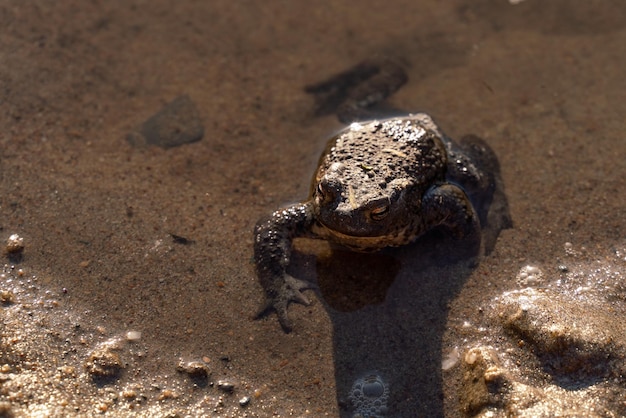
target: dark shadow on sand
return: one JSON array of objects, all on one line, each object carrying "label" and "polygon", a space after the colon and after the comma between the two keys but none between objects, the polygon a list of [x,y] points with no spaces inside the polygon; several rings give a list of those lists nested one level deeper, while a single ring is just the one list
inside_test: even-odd
[{"label": "dark shadow on sand", "polygon": [[445,329],[448,303],[457,293],[475,266],[472,255],[478,249],[466,248],[464,242],[448,238],[440,231],[435,231],[412,245],[402,249],[387,250],[376,254],[355,254],[335,250],[330,257],[318,260],[318,279],[322,297],[333,323],[335,372],[338,400],[342,416],[351,417],[355,410],[352,386],[358,379],[373,375],[379,376],[389,389],[387,416],[400,417],[428,416],[433,417],[443,416],[443,402],[436,402],[438,409],[432,410],[433,399],[442,399],[441,374],[441,341]]}]

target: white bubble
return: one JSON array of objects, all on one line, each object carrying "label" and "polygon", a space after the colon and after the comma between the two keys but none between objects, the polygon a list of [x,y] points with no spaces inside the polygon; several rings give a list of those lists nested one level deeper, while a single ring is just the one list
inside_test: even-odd
[{"label": "white bubble", "polygon": [[389,386],[385,383],[381,377],[375,374],[370,374],[355,381],[351,389],[349,397],[355,409],[355,416],[359,416],[377,418],[385,414],[388,410],[387,404],[389,397]]},{"label": "white bubble", "polygon": [[531,265],[527,265],[522,267],[516,277],[517,284],[523,287],[532,287],[537,286],[543,283],[543,272],[539,267]]}]

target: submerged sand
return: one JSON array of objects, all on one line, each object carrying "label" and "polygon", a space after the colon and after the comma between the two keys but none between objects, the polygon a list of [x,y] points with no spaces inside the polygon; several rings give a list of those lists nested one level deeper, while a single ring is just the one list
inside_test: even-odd
[{"label": "submerged sand", "polygon": [[[348,392],[356,380],[379,373],[389,385],[389,416],[462,416],[457,382],[440,364],[455,349],[463,353],[476,338],[458,332],[466,321],[479,332],[482,311],[503,292],[521,288],[515,277],[526,264],[551,270],[566,262],[568,248],[577,251],[570,268],[596,262],[623,264],[625,259],[611,255],[625,244],[626,143],[623,132],[626,53],[626,5],[620,1],[525,1],[515,5],[503,0],[360,2],[287,2],[169,1],[45,2],[6,0],[0,8],[0,240],[17,233],[25,241],[22,253],[5,254],[0,281],[0,414],[20,416],[351,416]],[[360,301],[351,293],[340,303],[319,293],[312,306],[291,308],[295,331],[284,335],[273,316],[259,322],[251,319],[264,298],[252,265],[252,227],[263,214],[307,196],[310,177],[328,136],[341,127],[333,116],[314,118],[312,101],[302,89],[373,55],[391,55],[409,64],[409,83],[389,100],[395,108],[428,112],[454,139],[471,132],[485,138],[499,157],[514,226],[502,233],[494,251],[477,266],[441,266],[425,270],[419,260],[419,245],[390,255],[399,261],[396,280],[390,284],[384,300]],[[205,131],[201,141],[168,149],[134,146],[125,137],[166,104],[182,94],[190,96]],[[325,246],[302,243],[295,263],[305,279],[335,277],[315,261],[329,251]]]}]

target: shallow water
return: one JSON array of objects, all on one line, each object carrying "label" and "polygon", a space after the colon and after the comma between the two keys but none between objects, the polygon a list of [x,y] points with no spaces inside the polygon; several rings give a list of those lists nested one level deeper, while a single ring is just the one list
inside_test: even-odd
[{"label": "shallow water", "polygon": [[[453,349],[445,334],[447,323],[474,317],[479,304],[515,286],[515,275],[524,264],[555,264],[569,242],[591,260],[624,240],[626,144],[623,137],[626,43],[626,5],[619,1],[524,1],[516,5],[500,0],[359,3],[336,1],[323,4],[302,2],[150,1],[91,3],[68,1],[52,3],[14,1],[0,5],[0,88],[0,191],[0,231],[4,239],[15,233],[24,238],[25,250],[20,260],[9,260],[1,290],[15,289],[16,302],[1,308],[5,324],[21,316],[13,312],[34,310],[42,340],[55,328],[59,335],[38,347],[35,342],[18,347],[3,334],[3,359],[17,379],[28,369],[8,349],[31,353],[41,368],[73,366],[82,398],[66,395],[14,398],[0,392],[17,413],[39,404],[55,404],[50,415],[100,412],[104,401],[109,415],[168,413],[235,416],[339,416],[354,380],[378,372],[389,385],[389,416],[460,416],[440,369],[442,355]],[[422,275],[416,247],[399,251],[405,259],[382,304],[356,300],[354,294],[317,296],[312,306],[291,308],[295,331],[285,336],[273,316],[259,322],[250,319],[264,299],[252,265],[252,228],[258,217],[307,195],[311,175],[328,136],[341,127],[334,116],[313,117],[313,102],[302,89],[373,55],[390,55],[409,64],[409,83],[389,100],[393,108],[428,112],[454,139],[471,132],[484,138],[498,154],[515,227],[502,233],[494,251],[473,271],[449,266]],[[197,106],[206,133],[200,142],[169,149],[133,147],[125,140],[126,134],[180,94],[188,94]],[[119,349],[126,366],[118,380],[97,387],[82,366],[86,354],[99,344],[125,336],[127,331],[141,331],[141,342],[127,342]],[[179,359],[204,361],[213,374],[209,380],[229,379],[237,383],[232,395],[176,372]],[[303,243],[296,263],[305,278],[323,277],[328,265],[315,260],[329,251],[325,246]],[[145,399],[112,397],[134,384]],[[415,295],[415,302],[393,303],[406,295]],[[245,409],[237,401],[246,395],[253,399]],[[81,335],[70,325],[76,321],[84,331]],[[167,389],[178,395],[159,399]],[[185,245],[172,234],[190,240]]]}]

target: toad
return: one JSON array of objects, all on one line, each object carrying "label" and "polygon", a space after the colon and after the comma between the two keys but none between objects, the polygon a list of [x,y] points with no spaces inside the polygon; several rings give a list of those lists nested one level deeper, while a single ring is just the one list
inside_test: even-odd
[{"label": "toad", "polygon": [[[474,246],[480,246],[482,206],[488,206],[494,187],[494,176],[482,170],[496,156],[480,138],[469,136],[456,143],[445,135],[428,114],[418,113],[396,117],[353,122],[332,137],[321,157],[311,185],[311,192],[305,201],[277,210],[259,221],[255,227],[254,254],[257,274],[267,296],[267,302],[259,317],[275,311],[284,331],[288,332],[293,328],[286,312],[290,303],[309,304],[308,299],[302,292],[313,285],[287,274],[294,237],[324,239],[359,252],[374,251],[409,244],[434,227],[442,227],[456,238]],[[356,101],[362,104],[340,104],[339,108],[348,109],[339,119],[349,120],[362,105],[368,106],[387,96],[394,88],[380,81],[388,79],[398,87],[404,83],[391,75],[400,73],[397,68],[391,71],[380,71],[369,78],[379,85],[384,85],[383,93],[371,93],[362,87]],[[336,82],[349,79],[344,73],[335,77]],[[333,86],[328,81],[319,86]],[[331,87],[337,92],[341,87]]]}]

